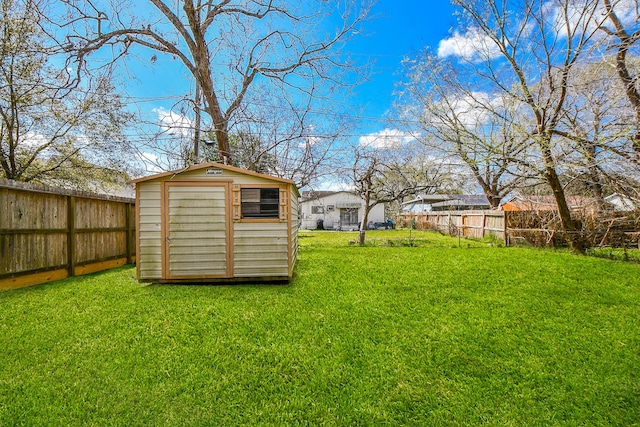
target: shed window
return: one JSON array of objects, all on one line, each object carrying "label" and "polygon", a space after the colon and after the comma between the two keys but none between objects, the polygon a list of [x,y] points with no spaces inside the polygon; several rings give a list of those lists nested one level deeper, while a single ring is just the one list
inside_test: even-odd
[{"label": "shed window", "polygon": [[323,214],[324,212],[324,208],[321,206],[312,206],[312,214]]},{"label": "shed window", "polygon": [[241,206],[242,218],[279,218],[279,188],[241,188]]}]

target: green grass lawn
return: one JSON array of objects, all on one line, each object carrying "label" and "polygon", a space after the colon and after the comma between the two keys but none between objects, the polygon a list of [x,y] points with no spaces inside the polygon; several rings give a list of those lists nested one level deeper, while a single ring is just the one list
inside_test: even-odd
[{"label": "green grass lawn", "polygon": [[0,425],[195,425],[507,425],[640,425],[640,265],[572,255],[563,251],[494,247],[485,242],[466,242],[414,230],[410,247],[407,231],[369,232],[367,247],[348,245],[355,233],[303,232],[295,278],[290,285],[227,285],[223,286],[143,285],[135,282],[134,269],[128,267],[0,294]]}]

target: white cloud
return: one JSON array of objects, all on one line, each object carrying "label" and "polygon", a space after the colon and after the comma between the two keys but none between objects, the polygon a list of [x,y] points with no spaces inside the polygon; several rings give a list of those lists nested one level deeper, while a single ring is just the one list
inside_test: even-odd
[{"label": "white cloud", "polygon": [[313,189],[319,191],[351,191],[354,189],[351,185],[343,183],[338,180],[329,178],[322,181]]},{"label": "white cloud", "polygon": [[489,58],[491,59],[499,57],[501,54],[496,44],[487,36],[483,34],[477,29],[471,28],[464,35],[456,31],[451,38],[440,40],[438,48],[438,56],[442,58],[450,56],[457,56],[470,61],[477,62]]},{"label": "white cloud", "polygon": [[[582,30],[588,33],[595,33],[596,38],[604,36],[604,32],[598,32],[598,28],[603,22],[611,28],[603,4],[598,4],[595,13],[590,14],[592,6],[583,2],[569,2],[565,8],[553,0],[546,1],[542,4],[540,21],[544,23],[545,38],[551,33],[555,33],[561,39],[565,39],[568,35],[568,31],[579,34]],[[489,37],[477,28],[470,28],[464,33],[455,30],[450,37],[440,41],[438,47],[438,57],[443,58],[451,56],[458,57],[471,62],[480,62],[497,58],[501,56],[498,45]],[[614,11],[625,27],[632,27],[638,20],[637,0],[618,0],[612,2]],[[521,38],[528,38],[533,31],[540,31],[539,22],[535,20],[529,20],[528,23],[518,22],[513,23]],[[520,24],[525,26],[519,28]]]},{"label": "white cloud", "polygon": [[312,147],[322,140],[320,139],[322,138],[315,136],[308,136],[304,138],[304,141],[299,143],[297,147],[304,149]]},{"label": "white cloud", "polygon": [[[29,155],[33,155],[38,150],[51,142],[48,138],[41,134],[30,131],[28,131],[20,137],[18,150],[24,153],[29,153]],[[58,153],[58,149],[57,144],[53,144],[38,153],[37,157],[42,158],[50,158]]]},{"label": "white cloud", "polygon": [[[621,0],[614,4],[613,8],[616,13],[618,17],[625,26],[629,26],[633,25],[637,22],[638,16],[638,11],[637,6],[635,0]],[[606,13],[603,6],[601,5],[602,9],[603,9],[601,13],[604,15]]]},{"label": "white cloud", "polygon": [[153,153],[147,152],[138,152],[137,156],[144,166],[145,172],[155,173],[159,173],[164,171],[160,166],[162,162],[159,156]]},{"label": "white cloud", "polygon": [[[633,32],[640,17],[637,2],[637,0],[617,0],[619,1],[611,1],[613,10],[624,27]],[[607,15],[607,13],[603,3],[599,1],[598,10],[594,15],[598,22],[596,23],[591,22],[591,28],[598,24],[608,27],[611,31],[614,31],[613,25]],[[596,32],[596,37],[603,37],[607,34],[603,31]]]},{"label": "white cloud", "polygon": [[316,144],[322,140],[319,136],[314,136],[313,134],[316,130],[316,126],[314,125],[309,125],[308,128],[308,135],[304,137],[302,141],[298,144],[298,148],[305,149],[311,147],[312,147]]},{"label": "white cloud", "polygon": [[395,129],[385,129],[379,132],[366,135],[359,138],[359,146],[377,149],[384,148],[396,148],[415,139],[416,137],[408,133]]},{"label": "white cloud", "polygon": [[159,122],[159,127],[167,134],[185,137],[190,137],[193,133],[193,122],[188,117],[176,113],[172,111],[168,111],[163,108],[152,109],[153,112],[157,114]]},{"label": "white cloud", "polygon": [[[569,32],[579,34],[585,32],[589,33],[594,32],[596,37],[603,35],[597,31],[600,24],[605,19],[606,13],[604,6],[599,5],[599,11],[590,16],[588,6],[581,2],[577,2],[568,4],[566,9],[555,2],[550,1],[543,4],[543,11],[546,25],[550,25],[552,30],[562,39],[567,39]],[[616,11],[624,14],[629,12],[623,1],[617,3],[615,7]],[[627,18],[621,15],[623,21]]]},{"label": "white cloud", "polygon": [[20,141],[21,144],[31,150],[34,150],[48,143],[48,139],[41,134],[39,134],[29,131],[23,135]]},{"label": "white cloud", "polygon": [[[517,30],[521,38],[528,38],[531,32],[541,30],[538,26],[540,22],[544,23],[545,38],[554,32],[561,39],[565,39],[570,32],[579,34],[582,32],[591,33],[595,39],[605,37],[606,33],[597,29],[602,25],[609,27],[610,32],[614,30],[601,1],[595,4],[582,1],[570,2],[565,7],[554,0],[543,2],[541,9],[541,17],[537,20],[531,20],[527,23],[519,22],[514,23],[516,29],[520,25],[525,25]],[[473,62],[480,62],[497,58],[501,55],[498,46],[485,34],[477,28],[470,28],[464,33],[455,30],[450,37],[443,39],[439,42],[437,54],[441,58],[452,56],[461,58]],[[633,31],[640,17],[638,6],[638,0],[613,0],[612,7],[618,18],[627,29]]]},{"label": "white cloud", "polygon": [[453,109],[456,116],[462,123],[466,127],[470,128],[480,124],[486,123],[490,119],[491,111],[500,107],[502,101],[500,97],[496,97],[492,98],[487,92],[473,92],[457,100],[453,104]]}]

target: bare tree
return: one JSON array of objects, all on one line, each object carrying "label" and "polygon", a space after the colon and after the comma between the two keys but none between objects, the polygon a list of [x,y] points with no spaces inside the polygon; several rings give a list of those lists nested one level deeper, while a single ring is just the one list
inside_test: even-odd
[{"label": "bare tree", "polygon": [[350,129],[350,119],[343,115],[333,113],[328,121],[324,111],[316,111],[311,102],[299,109],[289,99],[276,96],[269,96],[270,91],[260,93],[259,97],[253,96],[251,105],[242,111],[233,125],[231,151],[236,165],[251,170],[256,170],[276,176],[294,180],[300,187],[308,185],[326,174],[335,171],[332,166],[338,150],[334,143],[342,139],[344,134]]},{"label": "bare tree", "polygon": [[56,40],[50,36],[46,19],[49,3],[43,0],[7,0],[0,7],[0,50],[3,54],[0,58],[0,163],[2,175],[9,179],[40,182],[94,189],[111,178],[125,179],[113,170],[123,170],[127,162],[123,160],[129,146],[122,130],[130,120],[108,74],[99,74],[86,78],[80,86],[71,83],[63,59],[54,55],[58,47]]},{"label": "bare tree", "polygon": [[601,60],[580,64],[575,69],[569,82],[570,90],[567,96],[567,104],[566,113],[556,133],[566,139],[559,156],[562,160],[565,185],[574,188],[574,193],[583,193],[595,198],[602,207],[607,192],[618,191],[627,192],[628,184],[626,180],[636,178],[640,172],[636,163],[631,160],[633,153],[629,144],[629,124],[634,122],[634,112],[627,100],[622,82],[612,71],[614,66],[607,56]]},{"label": "bare tree", "polygon": [[[305,186],[334,170],[331,166],[332,160],[338,153],[333,143],[341,138],[350,125],[340,114],[332,114],[334,120],[325,120],[323,112],[316,113],[309,107],[298,111],[284,100],[261,93],[259,98],[252,94],[250,106],[244,106],[232,124],[229,136],[230,150],[236,166],[249,170],[294,180],[300,187]],[[140,157],[155,170],[165,170],[180,169],[200,161],[210,161],[223,162],[215,143],[215,132],[207,125],[198,126],[196,118],[191,112],[194,108],[193,100],[186,97],[167,110],[156,110],[157,117],[145,122],[147,126],[141,128],[136,139]],[[152,130],[144,135],[144,130]],[[199,153],[196,157],[196,146]]]},{"label": "bare tree", "polygon": [[[466,71],[457,68],[455,63],[438,58],[426,52],[417,59],[405,62],[406,79],[402,83],[400,93],[401,101],[398,107],[402,118],[399,123],[409,123],[410,130],[416,133],[427,151],[445,157],[451,157],[464,164],[469,169],[493,208],[497,208],[503,198],[520,185],[527,177],[527,169],[523,164],[527,159],[528,139],[516,123],[517,105],[500,93],[490,94],[465,85],[458,74]],[[416,132],[415,123],[419,124]]]},{"label": "bare tree", "polygon": [[[87,2],[76,0],[63,0],[73,15],[80,16],[69,37],[70,45],[77,53],[76,60],[84,66],[90,53],[108,46],[114,49],[115,57],[126,56],[137,46],[174,57],[181,62],[200,88],[204,101],[203,109],[210,118],[210,128],[215,137],[220,159],[233,164],[233,155],[230,139],[234,124],[251,117],[247,112],[249,99],[254,89],[269,85],[278,89],[281,98],[296,99],[294,109],[305,109],[309,100],[324,99],[329,86],[341,85],[343,74],[354,69],[348,58],[340,53],[341,46],[359,27],[370,11],[372,4],[370,0],[348,0],[333,2],[315,0],[301,3],[273,0],[186,0],[178,2],[151,0],[134,6],[124,1]],[[273,140],[267,142],[273,146],[283,141]]]},{"label": "bare tree", "polygon": [[354,153],[353,164],[349,173],[349,182],[353,187],[354,191],[363,201],[364,210],[360,224],[358,244],[363,245],[365,241],[369,213],[377,204],[385,204],[403,200],[408,196],[423,192],[437,185],[438,176],[429,165],[412,162],[413,154],[407,147],[387,148],[376,148],[364,146],[355,148]]},{"label": "bare tree", "polygon": [[[632,2],[617,0],[602,0],[607,19],[600,23],[600,29],[610,36],[612,47],[616,50],[615,67],[618,75],[624,87],[625,94],[634,112],[635,131],[629,140],[634,153],[633,159],[640,165],[640,88],[638,84],[639,74],[630,62],[629,53],[640,38],[640,29],[637,28],[637,24],[640,19],[640,13],[637,2]],[[629,12],[632,19],[625,21],[622,16]]]},{"label": "bare tree", "polygon": [[598,0],[556,0],[549,2],[538,0],[526,0],[517,2],[501,1],[470,1],[454,0],[454,4],[460,8],[467,35],[476,45],[473,55],[462,56],[466,63],[469,77],[466,83],[492,93],[499,93],[521,105],[519,118],[521,129],[528,131],[530,144],[536,149],[540,163],[537,169],[551,190],[556,202],[563,229],[567,234],[570,247],[575,252],[582,253],[584,249],[579,231],[581,226],[574,219],[568,205],[560,175],[561,166],[557,157],[562,139],[557,132],[566,113],[569,79],[578,60],[582,58],[603,18],[599,13]]}]

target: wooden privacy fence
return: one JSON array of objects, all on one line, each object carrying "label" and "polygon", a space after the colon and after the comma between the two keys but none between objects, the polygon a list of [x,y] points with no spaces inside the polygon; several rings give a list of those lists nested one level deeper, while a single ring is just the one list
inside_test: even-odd
[{"label": "wooden privacy fence", "polygon": [[135,262],[135,199],[97,195],[0,179],[0,290],[16,288],[61,279],[66,277],[86,274]]},{"label": "wooden privacy fence", "polygon": [[[516,245],[522,243],[540,247],[566,245],[567,236],[562,230],[559,217],[556,211],[546,211],[449,211],[413,213],[401,213],[398,217],[398,225],[408,227],[412,224],[414,228],[435,230],[449,235],[470,238],[481,238],[490,235],[504,241],[505,245]],[[572,214],[582,226],[581,235],[585,247],[625,247],[635,244],[640,248],[640,212],[603,212],[597,215],[579,211]]]},{"label": "wooden privacy fence", "polygon": [[454,236],[458,236],[469,238],[482,238],[488,235],[492,235],[499,239],[507,240],[506,224],[504,211],[481,211],[447,211],[415,213],[401,213],[398,219],[398,223],[407,226],[413,225],[415,229],[433,229]]}]

